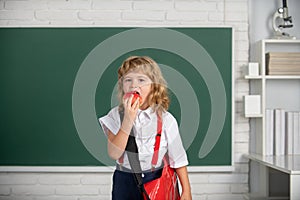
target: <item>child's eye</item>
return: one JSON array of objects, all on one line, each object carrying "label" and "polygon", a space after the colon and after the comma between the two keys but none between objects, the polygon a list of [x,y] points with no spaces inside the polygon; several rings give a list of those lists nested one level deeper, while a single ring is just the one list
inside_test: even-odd
[{"label": "child's eye", "polygon": [[139,82],[144,82],[146,80],[144,79],[139,79]]},{"label": "child's eye", "polygon": [[124,79],[124,82],[131,82],[133,80],[129,79]]}]

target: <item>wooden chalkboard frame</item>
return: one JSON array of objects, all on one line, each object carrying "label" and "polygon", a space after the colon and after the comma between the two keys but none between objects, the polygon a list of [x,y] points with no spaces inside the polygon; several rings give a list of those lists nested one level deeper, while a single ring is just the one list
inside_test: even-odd
[{"label": "wooden chalkboard frame", "polygon": [[[234,102],[234,72],[233,67],[234,53],[233,49],[234,45],[234,31],[232,27],[228,26],[215,26],[211,27],[187,26],[175,26],[169,27],[163,26],[165,27],[149,27],[152,28],[166,28],[170,29],[175,28],[173,29],[184,28],[205,28],[230,29],[231,33],[231,38],[227,38],[231,40],[231,81],[230,79],[231,85],[231,92],[230,96],[231,102],[231,132],[231,150],[230,152],[231,160],[229,164],[223,165],[217,166],[219,165],[199,166],[192,166],[188,167],[189,171],[233,171],[234,141],[233,135],[234,129],[234,116],[235,112],[234,107],[235,109]],[[83,164],[68,166],[70,165],[56,165],[50,166],[52,165],[42,166],[28,165],[28,166],[20,164],[13,165],[4,165],[0,166],[0,171],[53,171],[62,172],[79,171],[77,172],[86,171],[112,171],[113,169],[112,167],[98,166],[91,165],[89,166],[81,165]],[[69,28],[64,27],[65,29],[72,28],[80,29],[91,28],[93,29],[95,27],[67,27]],[[97,27],[100,28],[134,28],[132,27]],[[46,29],[50,27],[38,27],[38,28],[42,29]],[[137,28],[145,28],[143,27],[134,27]],[[57,27],[51,27],[52,28],[59,28]],[[17,28],[20,29],[25,29],[23,28]],[[14,28],[13,26],[9,28]],[[27,27],[26,29],[31,29]]]}]

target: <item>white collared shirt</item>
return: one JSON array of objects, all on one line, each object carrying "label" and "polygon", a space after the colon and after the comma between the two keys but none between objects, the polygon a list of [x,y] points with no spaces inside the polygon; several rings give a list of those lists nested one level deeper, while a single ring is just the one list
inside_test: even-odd
[{"label": "white collared shirt", "polygon": [[[152,108],[149,108],[145,110],[138,110],[138,113],[134,123],[133,131],[135,135],[138,148],[140,162],[142,170],[147,170],[151,169],[151,163],[154,150],[155,139],[157,132],[157,116],[155,112],[152,112]],[[173,168],[177,168],[188,165],[187,155],[183,146],[181,138],[179,132],[178,125],[176,120],[170,112],[164,112],[162,116],[163,125],[160,145],[159,152],[158,161],[156,167],[158,167],[162,164],[162,160],[165,154],[168,153],[170,165]],[[99,121],[103,130],[107,135],[107,131],[109,130],[116,135],[121,127],[120,116],[118,111],[118,107],[115,107],[106,115],[100,118]],[[127,154],[125,153],[123,166],[130,169],[131,168],[128,159]]]}]

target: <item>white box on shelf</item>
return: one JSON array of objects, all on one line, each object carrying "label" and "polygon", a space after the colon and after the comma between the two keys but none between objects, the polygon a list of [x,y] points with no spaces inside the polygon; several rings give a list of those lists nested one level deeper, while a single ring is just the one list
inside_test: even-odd
[{"label": "white box on shelf", "polygon": [[248,64],[248,75],[251,76],[259,76],[259,63],[251,62],[249,63]]},{"label": "white box on shelf", "polygon": [[259,95],[245,95],[244,98],[244,110],[246,118],[247,116],[256,115],[260,115],[261,113],[261,96]]}]

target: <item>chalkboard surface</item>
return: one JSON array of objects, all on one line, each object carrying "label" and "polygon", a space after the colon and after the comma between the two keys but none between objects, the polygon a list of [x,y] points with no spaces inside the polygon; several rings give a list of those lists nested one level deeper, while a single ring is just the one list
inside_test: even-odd
[{"label": "chalkboard surface", "polygon": [[0,101],[0,166],[98,166],[113,165],[113,161],[108,161],[106,149],[106,139],[97,120],[101,116],[105,115],[113,106],[117,105],[116,95],[117,70],[124,59],[131,55],[146,55],[151,57],[159,63],[170,88],[171,105],[169,110],[176,118],[180,128],[181,136],[189,158],[190,166],[230,166],[232,162],[232,29],[227,27],[207,28],[191,28],[187,27],[167,28],[113,28],[0,28],[0,92],[1,96]]}]

